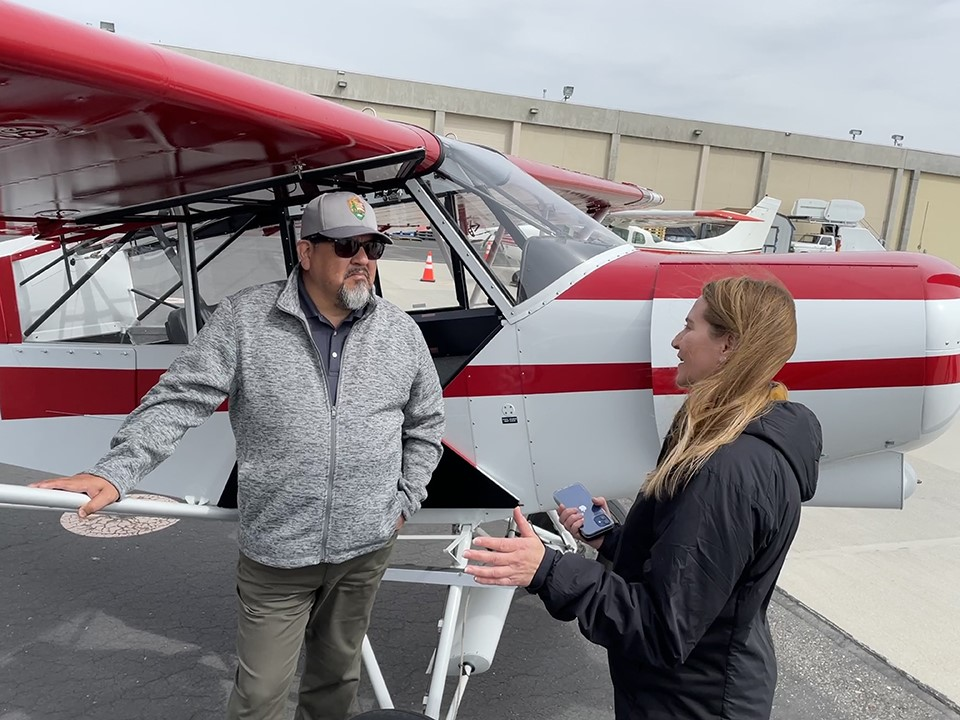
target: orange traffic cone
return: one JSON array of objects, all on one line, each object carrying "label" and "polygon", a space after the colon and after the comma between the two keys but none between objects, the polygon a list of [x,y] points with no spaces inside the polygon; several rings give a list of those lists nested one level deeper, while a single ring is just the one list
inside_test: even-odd
[{"label": "orange traffic cone", "polygon": [[425,267],[421,278],[421,282],[435,282],[432,255],[432,251],[428,251]]}]

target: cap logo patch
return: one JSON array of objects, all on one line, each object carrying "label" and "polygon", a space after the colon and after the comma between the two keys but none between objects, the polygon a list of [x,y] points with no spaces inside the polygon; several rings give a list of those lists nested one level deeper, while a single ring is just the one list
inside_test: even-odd
[{"label": "cap logo patch", "polygon": [[366,214],[365,206],[361,198],[355,196],[348,199],[348,207],[350,211],[357,219],[362,221]]}]

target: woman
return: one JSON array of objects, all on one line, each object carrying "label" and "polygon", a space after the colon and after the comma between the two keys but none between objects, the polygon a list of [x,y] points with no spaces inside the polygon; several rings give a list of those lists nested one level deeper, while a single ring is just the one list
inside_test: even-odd
[{"label": "woman", "polygon": [[[517,509],[520,538],[478,538],[465,557],[485,564],[466,567],[479,583],[521,586],[538,595],[554,618],[578,621],[584,637],[607,648],[618,718],[662,718],[751,720],[770,717],[776,679],[776,658],[765,614],[786,555],[798,527],[802,502],[814,496],[821,450],[820,425],[806,407],[786,401],[785,389],[772,381],[797,346],[794,300],[780,284],[746,278],[728,278],[707,284],[672,344],[680,359],[676,381],[688,394],[625,522],[591,543],[612,565],[612,569],[575,554],[562,554],[544,547]],[[584,521],[578,509],[559,507],[564,527],[576,534]]]}]

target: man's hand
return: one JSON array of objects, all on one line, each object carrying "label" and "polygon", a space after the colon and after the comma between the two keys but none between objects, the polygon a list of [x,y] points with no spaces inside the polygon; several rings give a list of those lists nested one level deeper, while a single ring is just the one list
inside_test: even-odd
[{"label": "man's hand", "polygon": [[94,475],[81,473],[70,477],[63,477],[32,483],[28,487],[48,489],[57,489],[87,494],[92,499],[78,510],[79,518],[85,518],[93,514],[119,499],[119,493],[115,486],[105,479]]},{"label": "man's hand", "polygon": [[401,514],[398,519],[396,525],[396,531],[398,532],[402,529],[403,525],[404,527],[405,519],[402,513]]},{"label": "man's hand", "polygon": [[529,524],[518,507],[514,511],[514,518],[521,536],[512,538],[477,537],[472,543],[476,546],[484,547],[490,550],[466,550],[463,557],[485,564],[483,565],[469,565],[463,570],[469,574],[474,575],[478,583],[490,585],[510,585],[522,587],[529,586],[545,554],[544,545]]}]

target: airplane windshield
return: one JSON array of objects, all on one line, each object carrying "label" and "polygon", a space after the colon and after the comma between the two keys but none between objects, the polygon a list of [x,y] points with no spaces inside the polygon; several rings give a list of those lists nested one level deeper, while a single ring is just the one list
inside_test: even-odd
[{"label": "airplane windshield", "polygon": [[442,137],[444,148],[444,160],[435,177],[427,181],[435,195],[441,199],[477,254],[513,301],[519,303],[532,296],[566,273],[590,258],[625,242],[608,229],[532,178],[503,156],[491,150]]}]

